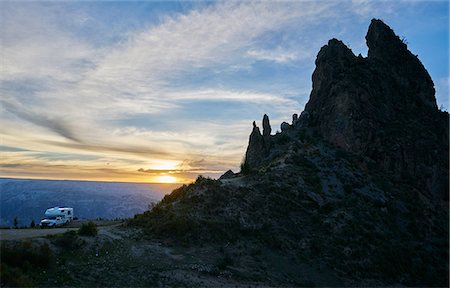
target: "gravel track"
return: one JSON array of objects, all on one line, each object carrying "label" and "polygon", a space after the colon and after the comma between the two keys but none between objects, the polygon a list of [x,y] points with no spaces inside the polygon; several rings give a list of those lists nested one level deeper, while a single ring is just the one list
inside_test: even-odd
[{"label": "gravel track", "polygon": [[[42,229],[38,228],[16,229],[0,229],[0,241],[7,240],[20,240],[24,239],[40,237],[44,237],[48,235],[62,234],[68,231],[76,231],[80,228],[63,227],[61,228],[54,228]],[[114,223],[116,224],[104,226],[96,226],[100,234],[104,234],[114,239],[120,238],[107,231],[111,228],[117,226],[121,224]]]}]

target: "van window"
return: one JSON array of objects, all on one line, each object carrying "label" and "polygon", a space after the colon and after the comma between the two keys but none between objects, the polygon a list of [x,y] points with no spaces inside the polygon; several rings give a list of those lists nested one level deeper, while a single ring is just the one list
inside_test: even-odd
[{"label": "van window", "polygon": [[71,213],[70,209],[69,211],[68,209],[68,215],[72,214]]}]

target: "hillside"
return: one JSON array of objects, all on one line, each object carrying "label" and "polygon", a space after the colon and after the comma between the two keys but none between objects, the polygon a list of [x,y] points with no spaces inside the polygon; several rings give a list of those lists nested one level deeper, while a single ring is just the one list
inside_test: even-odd
[{"label": "hillside", "polygon": [[[449,168],[448,156],[449,114],[437,108],[433,81],[419,59],[408,50],[406,44],[382,21],[373,19],[366,35],[368,57],[357,56],[339,40],[333,38],[319,51],[312,79],[313,88],[304,111],[300,115],[294,114],[291,123],[281,122],[281,131],[273,134],[269,116],[263,115],[261,130],[254,121],[244,161],[238,174],[228,171],[217,180],[199,176],[194,183],[177,188],[149,210],[136,215],[123,226],[115,225],[99,229],[97,236],[69,231],[63,234],[22,241],[1,241],[2,262],[0,272],[2,286],[157,287],[268,287],[392,286],[449,287],[449,203],[448,190]],[[124,200],[119,206],[128,207],[129,202]]]},{"label": "hillside", "polygon": [[[408,50],[406,44],[382,21],[373,19],[365,39],[369,48],[368,57],[356,56],[340,40],[332,39],[318,52],[310,99],[300,116],[293,115],[293,123],[281,123],[282,132],[272,135],[268,115],[263,115],[263,134],[254,121],[241,173],[236,174],[228,173],[218,181],[199,177],[195,183],[175,190],[150,211],[137,215],[131,223],[144,228],[148,237],[172,239],[197,245],[204,243],[225,243],[233,251],[239,251],[237,245],[252,243],[265,253],[273,253],[292,262],[295,267],[288,278],[273,275],[269,285],[299,285],[305,281],[320,284],[304,266],[313,267],[320,277],[333,279],[325,285],[371,285],[448,286],[448,113],[438,110],[434,94],[434,84],[419,59]],[[248,271],[247,252],[232,253],[234,269]]]}]

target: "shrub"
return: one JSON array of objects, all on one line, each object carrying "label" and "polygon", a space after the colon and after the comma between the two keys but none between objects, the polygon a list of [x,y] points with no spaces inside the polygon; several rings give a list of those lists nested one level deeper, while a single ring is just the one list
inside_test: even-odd
[{"label": "shrub", "polygon": [[97,234],[97,228],[95,224],[91,221],[90,220],[87,224],[83,223],[81,227],[79,228],[78,233],[79,235],[86,236],[96,236]]},{"label": "shrub", "polygon": [[1,287],[7,286],[26,287],[36,286],[31,277],[33,271],[46,268],[49,266],[51,259],[51,252],[49,247],[46,243],[39,246],[34,244],[30,241],[26,241],[19,243],[14,243],[11,245],[8,243],[0,242],[0,252],[1,258],[0,273]]},{"label": "shrub", "polygon": [[199,185],[203,187],[209,187],[218,186],[216,185],[220,182],[217,180],[215,180],[209,177],[205,177],[201,175],[199,175],[194,183],[195,185]]},{"label": "shrub", "polygon": [[189,185],[182,184],[184,185],[180,187],[173,190],[170,194],[166,194],[160,202],[154,205],[152,210],[151,211],[158,209],[156,208],[161,208],[161,205],[173,202],[178,199],[184,197],[186,194],[188,190],[191,185],[187,186]]},{"label": "shrub", "polygon": [[75,231],[69,231],[64,233],[59,237],[58,237],[55,243],[59,246],[65,250],[74,250],[80,246],[79,237],[78,239],[77,235]]},{"label": "shrub", "polygon": [[1,249],[1,260],[2,264],[6,264],[12,267],[17,267],[25,270],[32,267],[44,268],[48,266],[51,256],[50,248],[46,243],[39,246],[33,246],[30,241],[26,241],[19,244],[5,246],[2,242]]}]

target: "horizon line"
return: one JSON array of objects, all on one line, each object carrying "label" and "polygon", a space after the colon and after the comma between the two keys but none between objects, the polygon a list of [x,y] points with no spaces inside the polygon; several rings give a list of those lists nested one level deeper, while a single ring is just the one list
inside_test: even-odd
[{"label": "horizon line", "polygon": [[153,182],[140,182],[124,181],[104,180],[96,180],[76,179],[66,179],[46,178],[36,178],[28,177],[24,178],[20,177],[6,177],[0,176],[0,179],[29,180],[60,181],[66,181],[87,182],[94,182],[115,183],[119,183],[140,184],[146,184],[169,185],[173,185],[177,184],[182,185],[187,185],[191,183],[193,183],[193,181],[189,182],[181,182],[167,183],[159,182],[161,183]]}]

